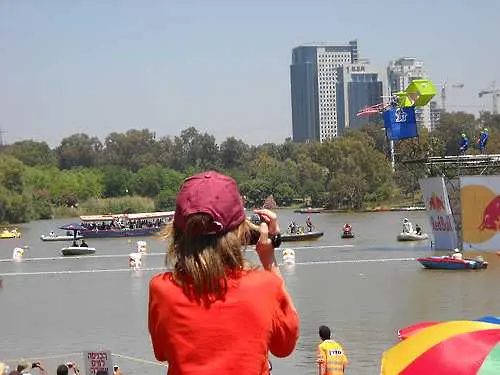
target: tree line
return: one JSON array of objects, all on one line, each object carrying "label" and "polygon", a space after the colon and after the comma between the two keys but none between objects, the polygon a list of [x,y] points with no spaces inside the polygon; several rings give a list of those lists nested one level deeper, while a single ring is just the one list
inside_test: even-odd
[{"label": "tree line", "polygon": [[[370,124],[358,131],[347,131],[345,135],[323,143],[295,143],[288,139],[279,145],[271,143],[253,146],[233,137],[226,138],[219,146],[213,135],[202,133],[193,127],[186,128],[179,136],[157,138],[155,133],[145,129],[110,134],[102,141],[86,134],[75,134],[63,139],[59,145],[52,149],[44,142],[26,139],[0,148],[0,222],[22,222],[53,217],[56,207],[76,207],[90,199],[100,200],[139,196],[149,198],[155,210],[174,209],[176,193],[184,178],[196,172],[211,169],[220,171],[235,178],[249,205],[260,206],[271,194],[279,206],[288,206],[294,203],[338,209],[359,209],[365,206],[374,206],[403,199],[413,199],[419,190],[418,179],[429,173],[420,165],[405,165],[404,160],[421,158],[430,155],[456,155],[460,136],[464,131],[472,140],[482,127],[488,127],[490,134],[488,153],[500,153],[500,116],[484,113],[477,119],[468,113],[442,113],[440,126],[431,132],[420,128],[418,138],[396,142],[396,169],[393,173],[388,155],[388,144],[381,124]],[[134,211],[135,207],[120,207],[120,210]]]}]

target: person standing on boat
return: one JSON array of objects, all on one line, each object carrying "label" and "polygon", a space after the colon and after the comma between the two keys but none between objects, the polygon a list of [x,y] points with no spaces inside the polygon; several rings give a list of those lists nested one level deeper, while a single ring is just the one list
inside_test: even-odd
[{"label": "person standing on boat", "polygon": [[295,221],[291,221],[289,225],[288,226],[288,231],[290,234],[294,234],[296,232],[297,228],[297,223],[296,225]]},{"label": "person standing on boat", "polygon": [[312,221],[310,216],[308,216],[306,220],[306,225],[308,229],[308,232],[312,232],[313,230],[313,226]]},{"label": "person standing on boat", "polygon": [[463,255],[459,249],[455,247],[454,252],[451,256],[453,259],[458,260],[463,260]]},{"label": "person standing on boat", "polygon": [[80,246],[81,247],[88,247],[88,244],[82,239]]},{"label": "person standing on boat", "polygon": [[413,227],[411,223],[408,219],[409,218],[404,218],[403,221],[403,233],[413,233]]},{"label": "person standing on boat", "polygon": [[319,336],[322,341],[317,348],[317,362],[319,371],[319,375],[343,375],[348,364],[348,360],[343,348],[339,343],[331,339],[331,332],[329,327],[323,325],[319,327]]}]

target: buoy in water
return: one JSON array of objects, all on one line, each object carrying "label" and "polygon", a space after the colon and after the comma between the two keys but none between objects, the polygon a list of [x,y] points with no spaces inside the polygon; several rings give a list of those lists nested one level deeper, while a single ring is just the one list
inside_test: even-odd
[{"label": "buoy in water", "polygon": [[288,249],[284,249],[282,253],[283,261],[286,264],[295,264],[295,252],[293,249],[287,248]]},{"label": "buoy in water", "polygon": [[143,253],[143,254],[147,252],[147,245],[146,241],[137,241],[137,252],[139,253]]},{"label": "buoy in water", "polygon": [[19,247],[18,247],[13,250],[12,259],[16,261],[21,261],[24,255],[24,249]]},{"label": "buoy in water", "polygon": [[142,254],[139,252],[135,253],[130,253],[129,256],[129,268],[135,270],[139,270],[142,265]]}]

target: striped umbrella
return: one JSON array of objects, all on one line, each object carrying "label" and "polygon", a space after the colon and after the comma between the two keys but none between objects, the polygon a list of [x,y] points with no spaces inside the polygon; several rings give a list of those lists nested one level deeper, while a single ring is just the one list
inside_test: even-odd
[{"label": "striped umbrella", "polygon": [[500,375],[500,325],[477,321],[452,321],[437,324],[423,329],[386,351],[382,356],[381,375]]}]

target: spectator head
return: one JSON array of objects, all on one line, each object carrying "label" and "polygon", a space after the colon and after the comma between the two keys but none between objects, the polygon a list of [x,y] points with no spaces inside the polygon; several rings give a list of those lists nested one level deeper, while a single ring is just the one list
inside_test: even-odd
[{"label": "spectator head", "polygon": [[222,298],[227,290],[228,275],[236,275],[244,268],[245,264],[241,246],[248,243],[250,239],[250,224],[246,217],[241,196],[235,180],[230,177],[212,171],[208,171],[190,177],[185,180],[177,195],[173,225],[167,229],[166,238],[171,237],[167,259],[174,263],[174,277],[182,284],[186,294],[199,300],[203,299],[207,301]]},{"label": "spectator head", "polygon": [[64,364],[57,366],[56,374],[59,375],[68,375],[69,370],[67,366]]},{"label": "spectator head", "polygon": [[18,364],[16,369],[18,373],[20,373],[25,370],[31,367],[31,364],[26,360],[22,359]]},{"label": "spectator head", "polygon": [[101,370],[97,371],[95,375],[108,375],[108,372],[104,370]]},{"label": "spectator head", "polygon": [[329,327],[323,325],[319,327],[319,335],[322,340],[329,340],[331,337],[331,332]]}]

